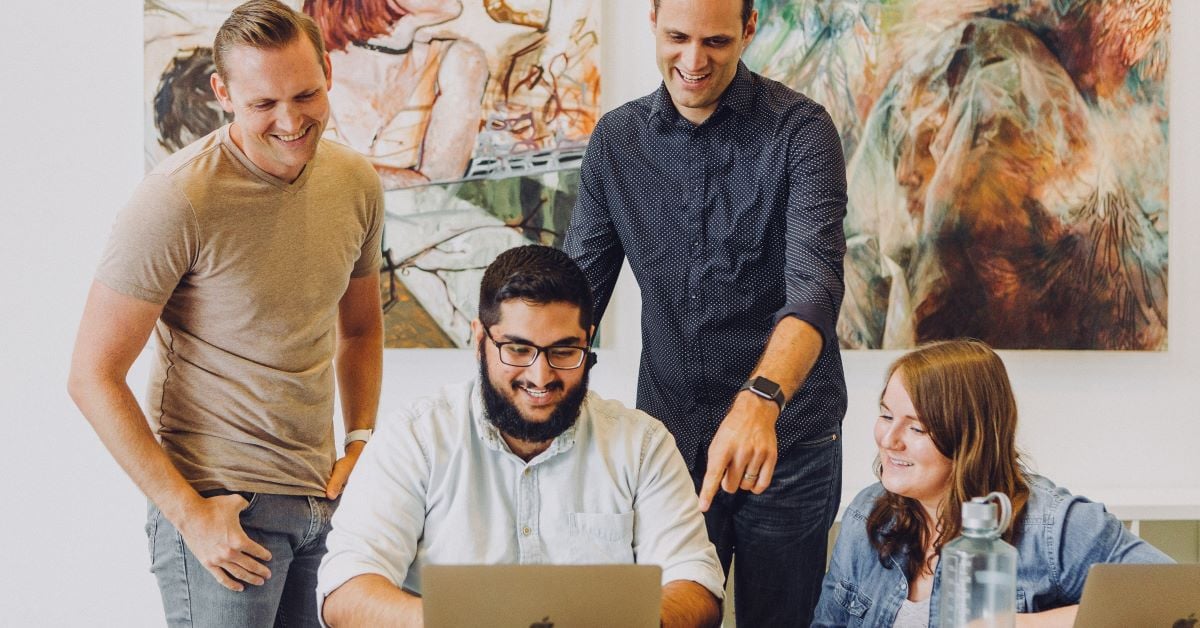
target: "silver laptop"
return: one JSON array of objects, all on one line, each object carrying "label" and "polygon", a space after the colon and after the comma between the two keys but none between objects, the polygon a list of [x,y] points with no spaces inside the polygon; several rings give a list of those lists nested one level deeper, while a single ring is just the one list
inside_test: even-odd
[{"label": "silver laptop", "polygon": [[661,567],[651,565],[424,565],[421,576],[424,619],[426,628],[461,628],[486,627],[505,628],[658,627],[660,623],[661,589]]},{"label": "silver laptop", "polygon": [[1151,565],[1129,564],[1096,564],[1091,567],[1084,588],[1075,624],[1077,628],[1132,628],[1149,627],[1176,628],[1200,628],[1200,564],[1167,564]]}]

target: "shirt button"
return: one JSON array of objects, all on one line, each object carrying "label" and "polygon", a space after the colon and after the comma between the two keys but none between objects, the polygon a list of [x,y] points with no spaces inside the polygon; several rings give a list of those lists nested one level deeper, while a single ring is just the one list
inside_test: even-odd
[{"label": "shirt button", "polygon": [[531,468],[528,468],[528,467],[524,469],[523,473],[526,477],[527,476],[531,475]]},{"label": "shirt button", "polygon": [[522,529],[522,534],[525,536],[529,536],[531,533],[531,529],[527,526]]}]

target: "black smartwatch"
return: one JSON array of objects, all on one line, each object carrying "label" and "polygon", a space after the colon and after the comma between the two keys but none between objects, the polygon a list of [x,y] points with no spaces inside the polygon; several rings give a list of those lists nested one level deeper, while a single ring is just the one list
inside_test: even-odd
[{"label": "black smartwatch", "polygon": [[763,376],[757,376],[749,379],[743,384],[739,391],[749,391],[763,398],[774,401],[782,412],[785,402],[784,394],[779,384]]}]

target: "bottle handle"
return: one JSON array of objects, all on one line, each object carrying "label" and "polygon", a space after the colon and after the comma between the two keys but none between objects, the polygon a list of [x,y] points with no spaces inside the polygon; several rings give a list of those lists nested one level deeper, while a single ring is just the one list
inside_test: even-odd
[{"label": "bottle handle", "polygon": [[1001,492],[994,491],[984,497],[984,501],[995,501],[999,508],[999,518],[997,526],[989,537],[994,539],[1002,536],[1009,527],[1012,521],[1013,511],[1011,500],[1007,495]]}]

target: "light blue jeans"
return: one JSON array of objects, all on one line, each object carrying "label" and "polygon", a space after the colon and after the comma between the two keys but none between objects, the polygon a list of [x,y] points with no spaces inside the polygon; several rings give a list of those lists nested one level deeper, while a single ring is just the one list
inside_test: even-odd
[{"label": "light blue jeans", "polygon": [[318,565],[326,550],[325,540],[337,502],[317,497],[240,493],[250,504],[240,515],[241,524],[249,537],[270,551],[272,558],[267,564],[273,575],[261,586],[247,585],[242,592],[231,591],[218,583],[185,545],[181,535],[153,504],[149,505],[146,529],[152,563],[151,571],[156,576],[162,597],[168,625],[172,627],[274,627],[319,625],[315,595]]}]

